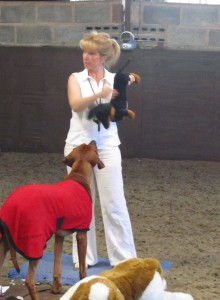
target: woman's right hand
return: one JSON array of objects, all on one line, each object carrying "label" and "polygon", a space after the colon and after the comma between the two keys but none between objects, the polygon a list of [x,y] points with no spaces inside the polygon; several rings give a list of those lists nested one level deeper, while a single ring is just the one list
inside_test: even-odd
[{"label": "woman's right hand", "polygon": [[109,87],[105,86],[107,87],[104,87],[100,94],[100,97],[103,98],[111,98],[113,91],[113,89]]}]

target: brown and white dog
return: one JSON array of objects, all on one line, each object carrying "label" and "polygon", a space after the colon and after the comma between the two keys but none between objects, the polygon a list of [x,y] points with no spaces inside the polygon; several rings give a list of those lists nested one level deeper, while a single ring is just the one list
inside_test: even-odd
[{"label": "brown and white dog", "polygon": [[119,264],[112,269],[93,276],[90,276],[81,280],[67,291],[59,300],[193,300],[193,297],[189,294],[177,292],[170,292],[166,291],[166,284],[160,263],[158,260],[151,258],[146,259],[135,258],[129,259]]},{"label": "brown and white dog", "polygon": [[62,293],[61,272],[61,257],[64,237],[74,232],[77,232],[77,238],[79,262],[79,273],[80,279],[86,277],[86,266],[85,259],[87,247],[87,235],[92,217],[92,205],[90,185],[93,167],[96,165],[101,169],[104,165],[98,156],[97,151],[96,144],[93,140],[89,145],[83,144],[74,149],[69,155],[64,158],[63,162],[67,165],[72,167],[70,174],[66,176],[64,181],[53,184],[34,184],[26,185],[16,189],[9,196],[4,203],[0,210],[0,272],[8,250],[10,251],[15,268],[19,272],[19,267],[16,258],[16,251],[29,260],[29,265],[26,280],[26,285],[28,289],[32,300],[39,300],[35,287],[35,273],[47,241],[55,233],[54,258],[54,269],[52,289],[53,293]]}]

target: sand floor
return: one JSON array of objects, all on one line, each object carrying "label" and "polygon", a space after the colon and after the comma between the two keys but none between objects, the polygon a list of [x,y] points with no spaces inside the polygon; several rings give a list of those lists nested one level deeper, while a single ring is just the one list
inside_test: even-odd
[{"label": "sand floor", "polygon": [[[168,260],[173,262],[173,266],[166,274],[168,290],[189,292],[198,300],[220,300],[220,234],[219,230],[220,224],[220,162],[192,161],[183,161],[140,159],[123,159],[123,171],[125,191],[133,229],[138,256],[142,258],[147,257],[154,257],[160,260]],[[29,183],[53,183],[62,179],[66,175],[65,167],[62,163],[62,154],[53,153],[47,154],[1,153],[0,158],[0,205],[14,188]],[[100,257],[107,257],[104,234],[99,204],[97,200],[96,207],[98,249]],[[0,284],[6,284],[10,282],[6,275],[7,271],[12,265],[9,255],[5,262],[2,274],[0,278]],[[64,253],[71,253],[71,238],[67,237],[64,247]],[[45,251],[53,251],[53,238],[49,241]],[[19,256],[19,263],[23,263],[24,259]]]}]

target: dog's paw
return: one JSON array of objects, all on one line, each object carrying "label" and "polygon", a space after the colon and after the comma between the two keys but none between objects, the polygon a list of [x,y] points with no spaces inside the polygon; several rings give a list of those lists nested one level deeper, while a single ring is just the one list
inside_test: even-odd
[{"label": "dog's paw", "polygon": [[54,277],[54,280],[51,287],[51,290],[53,294],[61,294],[63,290],[62,288],[62,284],[60,280],[60,277]]},{"label": "dog's paw", "polygon": [[[78,262],[74,264],[75,269],[79,269],[79,262]],[[86,263],[86,268],[88,268],[88,265]]]},{"label": "dog's paw", "polygon": [[139,75],[135,73],[130,73],[130,78],[134,78],[130,81],[137,83],[140,83],[141,81],[141,79]]}]

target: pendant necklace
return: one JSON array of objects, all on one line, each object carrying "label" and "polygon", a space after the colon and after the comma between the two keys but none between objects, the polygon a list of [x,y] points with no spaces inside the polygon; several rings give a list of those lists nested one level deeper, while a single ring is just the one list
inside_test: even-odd
[{"label": "pendant necklace", "polygon": [[[98,124],[98,131],[100,131],[100,121],[96,119],[93,119],[94,122]],[[88,81],[90,85],[92,91],[95,96],[95,92],[91,83],[90,78],[88,78]],[[96,101],[95,101],[97,105],[101,104],[102,103],[101,100],[101,96],[98,101],[96,98]],[[103,83],[102,90],[103,90],[105,82],[105,79],[103,79]]]}]

